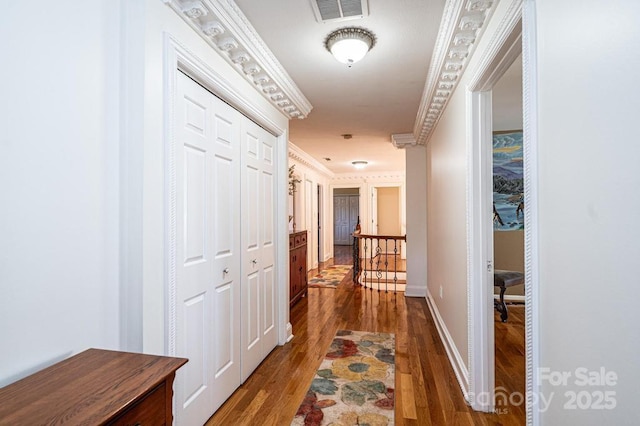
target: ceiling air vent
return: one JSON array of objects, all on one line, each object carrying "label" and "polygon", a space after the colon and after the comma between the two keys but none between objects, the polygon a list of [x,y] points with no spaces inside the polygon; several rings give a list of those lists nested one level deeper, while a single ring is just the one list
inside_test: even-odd
[{"label": "ceiling air vent", "polygon": [[369,15],[368,4],[368,0],[310,0],[317,22],[342,21],[362,18]]}]

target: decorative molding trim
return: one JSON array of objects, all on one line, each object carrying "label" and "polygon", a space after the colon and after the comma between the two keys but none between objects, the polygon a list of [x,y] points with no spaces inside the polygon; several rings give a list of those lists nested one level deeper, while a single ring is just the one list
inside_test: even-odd
[{"label": "decorative molding trim", "polygon": [[176,149],[177,142],[175,125],[175,101],[177,97],[176,76],[179,58],[184,55],[180,46],[172,38],[165,34],[164,47],[164,86],[167,91],[163,100],[164,108],[165,165],[166,169],[165,184],[164,190],[166,194],[165,214],[166,230],[166,292],[167,296],[166,307],[166,335],[165,340],[167,355],[173,356],[177,355],[177,267],[178,263],[177,252],[177,200]]},{"label": "decorative molding trim", "polygon": [[541,414],[535,396],[539,395],[540,383],[538,372],[540,367],[540,335],[539,326],[540,322],[539,305],[539,267],[540,269],[538,230],[539,225],[538,210],[539,191],[538,186],[538,115],[537,88],[538,74],[537,53],[538,49],[536,26],[536,0],[524,0],[522,11],[523,57],[523,110],[524,186],[527,202],[525,206],[525,306],[526,394],[526,421],[528,425],[536,426],[541,423]]},{"label": "decorative molding trim", "polygon": [[455,374],[464,397],[466,401],[469,401],[469,374],[462,357],[459,352],[448,330],[444,321],[441,316],[432,296],[428,290],[427,293],[427,303],[433,319],[435,323],[437,330]]},{"label": "decorative molding trim", "polygon": [[522,0],[513,0],[510,5],[504,17],[501,21],[498,28],[489,42],[487,49],[482,56],[480,63],[476,67],[470,81],[467,86],[469,90],[474,91],[490,90],[504,74],[513,62],[522,51],[522,31],[521,27],[522,7]]},{"label": "decorative molding trim", "polygon": [[414,146],[417,144],[414,135],[411,133],[407,133],[405,134],[392,134],[391,137],[392,144],[399,149],[403,149],[409,146]]},{"label": "decorative molding trim", "polygon": [[331,179],[334,177],[334,173],[321,163],[312,157],[307,153],[300,148],[295,145],[290,141],[288,144],[288,157],[306,166]]},{"label": "decorative molding trim", "polygon": [[312,106],[255,30],[251,24],[233,0],[204,0],[200,1],[180,0],[162,0],[170,7],[199,35],[243,76],[270,102],[287,117],[303,119],[310,113]]},{"label": "decorative molding trim", "polygon": [[489,272],[486,267],[493,258],[493,252],[486,248],[492,232],[490,211],[491,189],[491,146],[483,142],[491,139],[491,92],[466,92],[466,117],[468,132],[466,143],[467,162],[466,169],[466,189],[467,209],[466,213],[467,261],[467,297],[468,315],[467,320],[468,342],[469,391],[471,405],[475,410],[489,412],[494,410],[494,398],[479,398],[480,395],[493,395],[494,390],[493,379],[495,373],[494,360],[493,287],[489,285]]},{"label": "decorative molding trim", "polygon": [[491,7],[495,0],[448,0],[446,4],[431,62],[427,80],[423,93],[413,131],[417,144],[426,145],[431,134],[446,107],[447,103],[458,84],[468,62],[493,10]]},{"label": "decorative molding trim", "polygon": [[390,171],[391,172],[380,172],[374,173],[374,172],[366,174],[364,173],[348,173],[334,174],[331,183],[340,183],[340,181],[353,181],[366,183],[372,181],[399,181],[404,182],[405,178],[405,173],[394,172]]}]

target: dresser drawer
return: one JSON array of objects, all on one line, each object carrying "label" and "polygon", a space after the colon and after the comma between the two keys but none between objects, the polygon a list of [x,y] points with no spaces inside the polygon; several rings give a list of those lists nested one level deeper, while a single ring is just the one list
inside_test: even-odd
[{"label": "dresser drawer", "polygon": [[136,404],[116,419],[109,423],[109,425],[120,426],[166,426],[166,409],[165,405],[167,400],[166,395],[166,387],[164,381]]}]

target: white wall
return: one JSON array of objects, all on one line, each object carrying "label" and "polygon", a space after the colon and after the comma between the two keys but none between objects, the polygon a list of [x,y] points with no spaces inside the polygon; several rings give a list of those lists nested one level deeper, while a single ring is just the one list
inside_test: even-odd
[{"label": "white wall", "polygon": [[425,297],[427,293],[427,194],[425,188],[427,180],[426,155],[426,148],[422,146],[406,147],[406,162],[407,168],[406,187],[407,199],[411,200],[410,208],[406,209],[407,235],[407,283],[405,295],[411,297]]},{"label": "white wall", "polygon": [[[462,359],[466,362],[468,358],[467,301],[467,250],[466,227],[466,128],[460,124],[465,122],[465,100],[464,91],[459,88],[452,96],[427,147],[427,253],[427,276],[428,290],[453,340],[454,344]],[[442,287],[442,297],[440,297],[440,287]]]},{"label": "white wall", "polygon": [[400,194],[399,187],[386,187],[377,187],[377,204],[378,226],[378,233],[382,235],[400,235]]},{"label": "white wall", "polygon": [[[467,257],[467,169],[467,141],[470,136],[470,129],[467,129],[467,96],[466,89],[479,63],[487,51],[489,43],[507,12],[511,2],[498,2],[488,23],[485,23],[484,33],[479,41],[456,90],[452,95],[427,145],[427,181],[426,185],[427,201],[427,271],[428,293],[442,320],[446,335],[451,337],[448,344],[453,352],[457,370],[463,375],[468,375],[469,364]],[[461,377],[464,388],[467,377]]]},{"label": "white wall", "polygon": [[[290,142],[289,147],[289,166],[295,165],[295,174],[301,182],[297,184],[297,191],[295,195],[296,205],[296,231],[306,230],[308,234],[308,259],[307,266],[309,270],[318,267],[318,262],[324,262],[333,256],[333,249],[331,245],[333,225],[332,211],[329,211],[330,201],[329,180],[333,173],[296,146]],[[317,217],[320,212],[318,204],[317,185],[321,185],[322,189],[322,233],[322,258],[318,259],[318,232]],[[311,205],[311,211],[308,210]]]},{"label": "white wall", "polygon": [[[640,257],[640,227],[637,213],[640,209],[640,174],[637,170],[640,158],[636,121],[640,105],[635,78],[640,71],[640,50],[630,48],[639,44],[640,35],[634,22],[640,11],[636,3],[618,0],[603,8],[597,1],[564,1],[538,0],[536,19],[538,38],[538,77],[535,91],[538,102],[538,221],[535,228],[539,239],[538,285],[540,290],[539,361],[540,367],[571,374],[566,386],[554,386],[543,378],[540,392],[552,401],[547,411],[539,414],[542,425],[575,424],[588,425],[637,423],[636,388],[640,378],[640,367],[637,361],[640,350],[639,314],[637,307],[639,281],[635,265]],[[462,360],[468,359],[467,316],[465,209],[466,141],[464,88],[470,77],[466,74],[461,80],[435,130],[427,148],[428,289]],[[597,392],[614,391],[615,409],[566,409],[567,391],[586,392],[582,400],[599,398]],[[578,367],[597,372],[602,367],[617,374],[616,386],[577,386],[575,372]],[[496,9],[466,70],[473,70],[503,15],[507,3],[497,3]],[[438,296],[439,286],[443,286],[443,299]]]},{"label": "white wall", "polygon": [[[638,261],[640,257],[640,171],[640,148],[637,123],[640,106],[636,79],[640,72],[640,49],[630,47],[640,45],[640,33],[637,26],[640,5],[635,2],[620,0],[607,1],[606,7],[594,0],[538,0],[537,4],[538,58],[538,108],[539,204],[540,366],[556,371],[574,372],[580,366],[594,371],[602,367],[617,374],[617,385],[612,387],[577,387],[573,376],[566,387],[554,387],[544,380],[542,391],[548,395],[555,391],[555,398],[549,410],[541,415],[541,425],[571,424],[638,424],[637,385],[640,380],[640,326]],[[567,400],[563,392],[572,391],[614,391],[617,404],[614,410],[567,410],[562,407]]]},{"label": "white wall", "polygon": [[118,185],[119,8],[117,3],[109,0],[87,0],[79,8],[77,2],[13,2],[3,5],[0,21],[3,63],[0,77],[0,232],[0,387],[62,358],[91,347],[118,349],[119,344]]},{"label": "white wall", "polygon": [[[2,295],[0,302],[0,386],[89,347],[166,353],[166,320],[165,173],[165,40],[170,34],[217,73],[261,114],[287,133],[288,120],[160,0],[88,0],[79,9],[77,2],[15,2],[3,8],[0,20],[4,62],[0,72],[0,129],[0,195],[3,201],[0,216],[0,288]],[[286,144],[277,156],[279,180],[286,181]],[[280,281],[286,282],[286,237],[283,232],[281,254]],[[282,230],[286,229],[286,200],[282,197]],[[288,323],[288,302],[284,314]]]}]

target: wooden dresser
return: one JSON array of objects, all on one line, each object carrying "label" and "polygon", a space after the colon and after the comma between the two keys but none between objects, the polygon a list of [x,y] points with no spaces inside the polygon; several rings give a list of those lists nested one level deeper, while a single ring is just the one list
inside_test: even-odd
[{"label": "wooden dresser", "polygon": [[176,370],[186,363],[187,359],[94,349],[90,349],[0,389],[0,425],[87,425],[129,425],[172,426],[172,386]]},{"label": "wooden dresser", "polygon": [[304,296],[307,294],[307,231],[297,231],[289,234],[290,264],[290,306],[292,306]]}]

